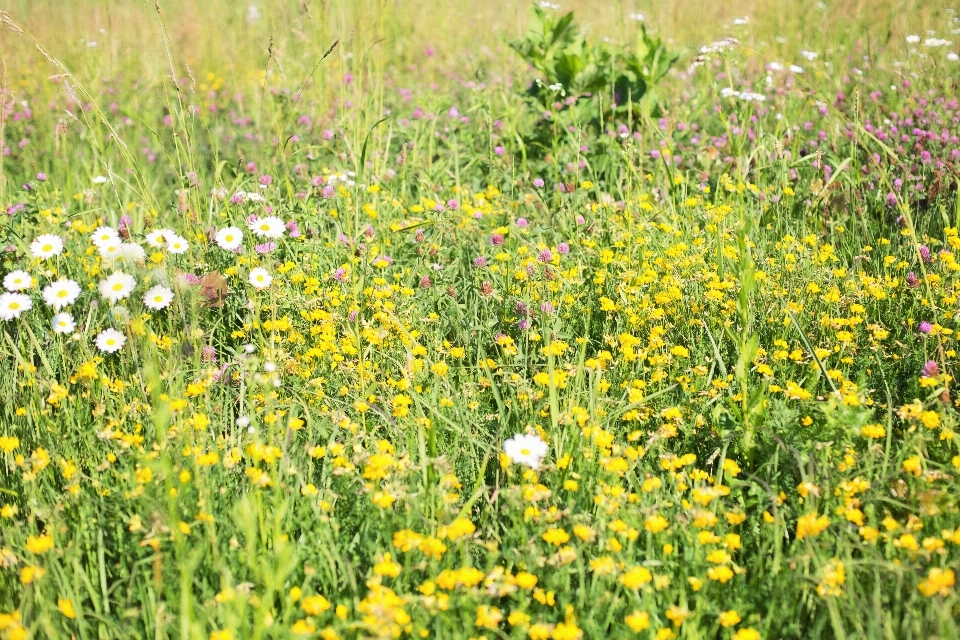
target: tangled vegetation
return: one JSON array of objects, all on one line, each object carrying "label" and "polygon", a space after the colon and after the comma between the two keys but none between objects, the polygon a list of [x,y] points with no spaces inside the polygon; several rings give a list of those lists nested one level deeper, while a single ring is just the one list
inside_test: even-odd
[{"label": "tangled vegetation", "polygon": [[[0,253],[0,638],[435,638],[565,640],[584,638],[958,638],[960,537],[957,336],[960,319],[960,58],[960,16],[945,3],[929,2],[886,20],[880,7],[863,21],[799,2],[792,24],[733,15],[673,36],[650,15],[627,13],[628,39],[588,11],[590,30],[546,2],[509,35],[505,27],[482,42],[425,42],[399,8],[278,1],[239,9],[214,1],[224,29],[205,28],[183,54],[167,3],[126,9],[125,29],[152,34],[142,54],[106,26],[75,47],[43,28],[42,3],[0,14],[4,25]],[[230,35],[264,40],[257,52],[229,59],[215,47]],[[305,34],[322,23],[334,37],[317,44]],[[376,33],[351,36],[347,14]]]}]

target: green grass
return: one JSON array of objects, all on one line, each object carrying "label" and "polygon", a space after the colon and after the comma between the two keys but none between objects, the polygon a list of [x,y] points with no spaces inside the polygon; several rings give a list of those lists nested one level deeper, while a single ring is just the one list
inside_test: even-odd
[{"label": "green grass", "polygon": [[[0,490],[0,638],[597,638],[955,638],[960,607],[954,583],[960,543],[955,334],[960,308],[957,63],[948,56],[960,22],[947,3],[742,4],[577,5],[597,78],[622,68],[604,53],[637,43],[639,13],[679,61],[655,87],[658,100],[629,105],[605,79],[566,109],[573,87],[526,92],[536,74],[506,44],[529,33],[528,5],[279,2],[258,4],[259,18],[248,17],[247,3],[13,3],[3,35],[1,275],[25,271],[31,286],[0,298]],[[42,289],[64,277],[79,284],[71,332],[55,333]],[[113,259],[90,238],[102,226],[143,247],[143,257]],[[547,454],[531,469],[507,442],[523,434],[543,440]],[[131,295],[110,303],[99,285],[117,269],[137,280]],[[273,240],[250,233],[251,214],[291,223]],[[565,73],[572,39],[538,63],[540,74]],[[64,252],[42,260],[30,245],[43,233],[62,238]],[[692,68],[701,47],[729,36],[740,43]],[[231,225],[243,230],[237,252],[220,248],[214,234]],[[170,289],[172,305],[152,310],[143,296],[154,285]],[[112,327],[126,339],[114,354],[99,349],[96,338]],[[257,289],[249,278],[260,267],[273,278]],[[763,94],[763,102],[727,96],[730,90]],[[170,251],[176,233],[190,248]]]}]

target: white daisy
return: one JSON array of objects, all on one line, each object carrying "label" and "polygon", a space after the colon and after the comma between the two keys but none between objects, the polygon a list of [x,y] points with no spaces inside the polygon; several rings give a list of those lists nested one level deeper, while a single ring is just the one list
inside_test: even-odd
[{"label": "white daisy", "polygon": [[118,238],[104,240],[96,245],[99,254],[103,260],[111,262],[121,257],[121,253],[122,241]]},{"label": "white daisy", "polygon": [[142,246],[133,242],[125,242],[120,246],[119,251],[120,257],[131,262],[138,263],[143,263],[146,258],[146,254]]},{"label": "white daisy", "polygon": [[539,436],[535,435],[518,434],[504,443],[504,451],[512,462],[528,466],[533,469],[537,469],[541,461],[547,452],[548,446]]},{"label": "white daisy", "polygon": [[168,246],[168,238],[178,235],[171,230],[163,228],[155,230],[148,234],[147,233],[146,240],[150,246],[156,248],[164,248]]},{"label": "white daisy", "polygon": [[54,333],[63,334],[72,334],[76,327],[75,321],[71,313],[57,313],[51,320],[51,327]]},{"label": "white daisy", "polygon": [[98,246],[102,243],[120,239],[117,231],[111,227],[104,226],[96,229],[91,237],[91,242]]},{"label": "white daisy", "polygon": [[227,251],[233,251],[241,245],[243,240],[243,235],[242,230],[236,227],[230,226],[218,231],[216,235],[216,242],[219,247]]},{"label": "white daisy", "polygon": [[161,310],[169,306],[172,302],[174,298],[174,294],[172,290],[162,285],[156,285],[148,290],[144,295],[143,301],[146,307],[155,310]]},{"label": "white daisy", "polygon": [[168,241],[166,249],[174,254],[181,254],[186,252],[189,248],[189,242],[184,238],[176,234],[172,234],[166,237]]},{"label": "white daisy", "polygon": [[274,239],[279,238],[284,235],[285,226],[282,220],[275,216],[266,216],[268,217],[259,218],[248,223],[249,228],[253,234],[259,237]]},{"label": "white daisy", "polygon": [[105,279],[100,281],[99,286],[99,291],[102,297],[112,303],[116,303],[128,297],[136,286],[136,281],[134,277],[119,271],[116,271]]},{"label": "white daisy", "polygon": [[34,258],[44,260],[62,253],[64,246],[63,240],[59,236],[52,234],[43,234],[36,239],[30,246],[30,251]]},{"label": "white daisy", "polygon": [[258,289],[264,289],[270,286],[273,280],[272,275],[265,269],[261,267],[258,267],[251,270],[249,276],[249,281],[251,285]]},{"label": "white daisy", "polygon": [[25,290],[32,287],[32,277],[26,271],[20,270],[16,270],[6,275],[3,280],[3,286],[9,291],[13,292]]},{"label": "white daisy", "polygon": [[28,296],[18,293],[5,293],[0,296],[0,320],[8,321],[18,318],[24,312],[28,310],[32,307],[32,301]]},{"label": "white daisy", "polygon": [[95,343],[99,350],[106,353],[113,353],[120,350],[124,345],[127,338],[123,333],[112,328],[109,328],[102,331],[97,337]]},{"label": "white daisy", "polygon": [[75,302],[81,291],[80,285],[71,279],[62,278],[45,287],[42,292],[42,296],[46,304],[57,311]]}]

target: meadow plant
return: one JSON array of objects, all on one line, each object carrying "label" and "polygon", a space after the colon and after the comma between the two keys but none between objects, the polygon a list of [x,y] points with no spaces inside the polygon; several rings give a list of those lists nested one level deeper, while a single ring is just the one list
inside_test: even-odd
[{"label": "meadow plant", "polygon": [[0,638],[957,638],[960,601],[960,438],[954,377],[960,319],[960,17],[948,2],[761,3],[744,18],[743,6],[689,1],[671,9],[643,5],[643,15],[604,3],[576,8],[589,17],[590,41],[550,2],[536,6],[531,36],[516,45],[542,83],[506,44],[529,32],[528,13],[463,3],[413,9],[398,2],[114,3],[102,15],[81,8],[84,3],[16,3],[5,13],[0,81]]}]

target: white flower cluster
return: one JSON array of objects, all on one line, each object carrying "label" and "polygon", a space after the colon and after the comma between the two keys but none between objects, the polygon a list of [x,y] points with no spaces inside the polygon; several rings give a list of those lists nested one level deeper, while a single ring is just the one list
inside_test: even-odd
[{"label": "white flower cluster", "polygon": [[701,48],[698,55],[687,69],[690,73],[698,67],[703,65],[717,55],[741,44],[736,38],[729,37],[702,47]]},{"label": "white flower cluster", "polygon": [[724,87],[720,93],[722,98],[736,98],[746,102],[761,102],[766,100],[766,96],[762,94],[745,91],[738,91],[729,87]]}]

